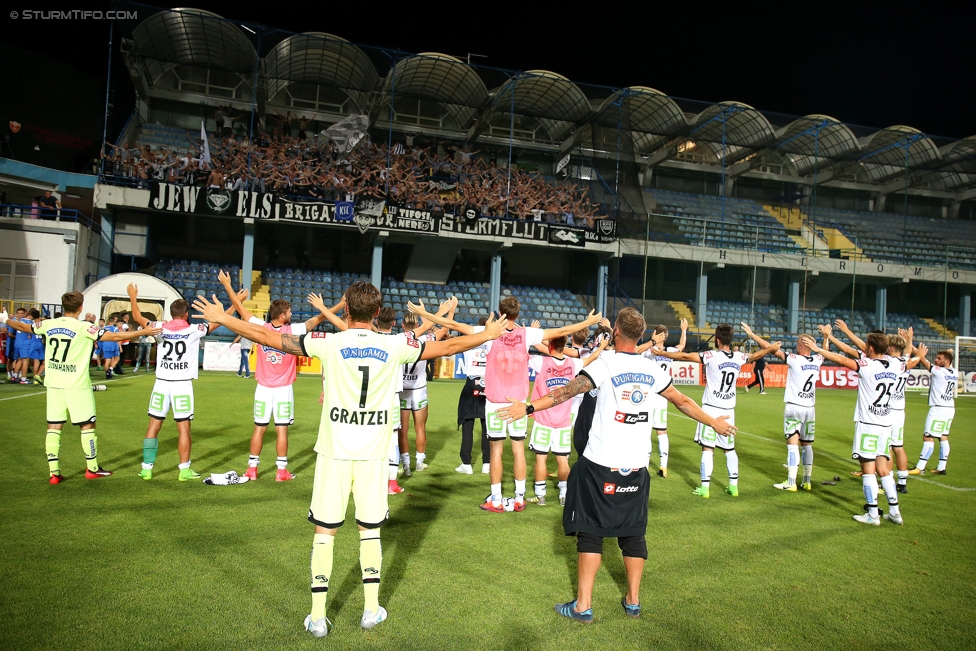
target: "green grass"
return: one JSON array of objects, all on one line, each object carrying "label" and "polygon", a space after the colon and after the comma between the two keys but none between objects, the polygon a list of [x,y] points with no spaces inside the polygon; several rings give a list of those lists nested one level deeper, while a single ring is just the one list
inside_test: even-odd
[{"label": "green grass", "polygon": [[[362,609],[358,540],[351,523],[338,533],[329,614],[336,627],[326,640],[310,639],[300,626],[309,609],[308,564],[313,527],[305,520],[311,491],[319,384],[305,377],[297,382],[298,419],[291,431],[292,483],[273,482],[273,442],[266,442],[259,482],[219,488],[177,481],[175,427],[169,420],[162,431],[155,477],[150,483],[137,479],[151,378],[142,375],[118,380],[97,396],[100,462],[116,474],[106,480],[86,481],[77,428],[65,429],[60,462],[69,481],[49,487],[44,452],[44,396],[34,387],[0,387],[3,471],[0,528],[0,649],[279,649],[332,648],[411,649],[744,649],[975,648],[973,605],[976,601],[976,483],[972,437],[976,400],[958,400],[948,476],[910,480],[910,494],[902,498],[906,526],[867,527],[850,520],[863,507],[860,483],[849,476],[854,392],[819,391],[814,492],[780,493],[770,485],[785,478],[781,391],[739,396],[740,498],[724,495],[724,457],[717,452],[711,500],[699,500],[689,493],[698,482],[699,449],[692,443],[693,425],[671,410],[671,478],[652,482],[647,539],[650,551],[642,589],[643,616],[636,621],[625,618],[618,603],[624,589],[624,568],[615,544],[610,540],[594,594],[595,625],[585,626],[556,617],[551,606],[575,594],[575,541],[562,535],[560,507],[529,507],[521,514],[490,514],[476,508],[488,491],[486,476],[457,476],[456,382],[433,382],[427,471],[401,481],[408,492],[391,498],[391,521],[383,530],[384,564],[380,598],[391,618],[371,633],[357,628]],[[227,374],[205,373],[196,384],[193,460],[198,472],[245,470],[254,383]],[[911,464],[917,458],[926,409],[924,395],[909,395],[906,443]],[[505,493],[512,494],[511,472],[506,472]],[[837,487],[819,484],[840,475]],[[686,391],[700,400],[700,388]]]}]

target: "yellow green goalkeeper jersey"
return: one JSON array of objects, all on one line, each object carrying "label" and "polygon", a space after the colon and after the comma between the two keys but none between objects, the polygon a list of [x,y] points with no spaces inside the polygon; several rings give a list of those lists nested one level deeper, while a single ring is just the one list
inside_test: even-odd
[{"label": "yellow green goalkeeper jersey", "polygon": [[391,398],[402,375],[402,365],[414,363],[423,353],[424,343],[406,336],[387,336],[364,329],[350,329],[336,334],[313,332],[302,336],[299,341],[306,356],[319,358],[323,371],[323,409],[315,451],[330,458],[344,460],[371,460],[388,458],[393,432],[392,410],[395,401]]},{"label": "yellow green goalkeeper jersey", "polygon": [[91,389],[89,368],[94,342],[101,338],[104,333],[104,328],[72,317],[61,317],[45,320],[31,327],[34,333],[46,336],[45,371],[45,386],[52,388],[67,389]]}]

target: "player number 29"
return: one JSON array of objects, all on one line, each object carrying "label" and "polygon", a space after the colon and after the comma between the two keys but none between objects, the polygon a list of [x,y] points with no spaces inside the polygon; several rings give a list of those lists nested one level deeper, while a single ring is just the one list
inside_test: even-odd
[{"label": "player number 29", "polygon": [[177,357],[177,361],[181,361],[186,352],[186,343],[183,341],[177,341],[174,346],[173,342],[167,341],[163,341],[163,344],[165,351],[163,359],[167,361],[172,361],[172,354],[175,350]]}]

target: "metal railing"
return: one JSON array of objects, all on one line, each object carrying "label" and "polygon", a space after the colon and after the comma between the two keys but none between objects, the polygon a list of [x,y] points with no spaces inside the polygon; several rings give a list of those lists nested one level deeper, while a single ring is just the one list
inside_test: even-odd
[{"label": "metal railing", "polygon": [[91,217],[76,209],[67,208],[53,209],[45,206],[13,204],[0,204],[0,218],[11,218],[44,220],[60,222],[74,222],[79,223],[96,232],[100,231],[98,224]]}]

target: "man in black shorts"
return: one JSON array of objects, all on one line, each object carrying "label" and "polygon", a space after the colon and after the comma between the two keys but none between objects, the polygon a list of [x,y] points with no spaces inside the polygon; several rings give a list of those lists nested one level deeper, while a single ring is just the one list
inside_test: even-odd
[{"label": "man in black shorts", "polygon": [[628,579],[628,591],[621,601],[626,616],[640,617],[639,587],[648,549],[645,540],[650,479],[647,467],[650,458],[652,425],[648,408],[650,392],[659,393],[686,415],[724,435],[733,434],[735,430],[723,417],[716,419],[708,415],[692,400],[673,387],[670,376],[658,364],[636,352],[636,345],[646,328],[643,317],[634,308],[625,308],[618,314],[613,330],[615,354],[605,353],[567,384],[528,404],[517,402],[496,412],[508,422],[570,399],[577,394],[598,389],[595,412],[585,449],[570,472],[563,521],[565,535],[576,535],[578,555],[578,591],[576,599],[554,606],[558,614],[585,623],[594,621],[591,603],[594,582],[601,563],[603,538],[615,537],[621,549]]}]

